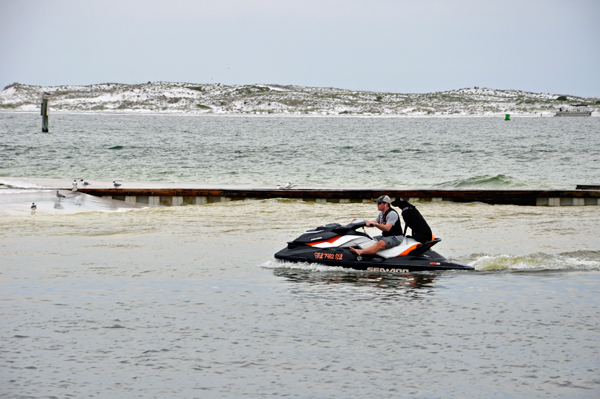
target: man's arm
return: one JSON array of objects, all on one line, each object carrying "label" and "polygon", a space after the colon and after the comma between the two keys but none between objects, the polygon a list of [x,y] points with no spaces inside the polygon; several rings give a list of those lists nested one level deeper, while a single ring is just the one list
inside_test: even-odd
[{"label": "man's arm", "polygon": [[392,223],[388,223],[384,224],[379,223],[378,224],[376,220],[368,220],[370,221],[366,221],[366,226],[369,227],[375,227],[385,232],[389,231],[392,227],[393,226]]},{"label": "man's arm", "polygon": [[391,224],[393,223],[388,223],[384,224],[377,224],[375,227],[379,228],[381,231],[386,232],[390,231],[393,225]]}]

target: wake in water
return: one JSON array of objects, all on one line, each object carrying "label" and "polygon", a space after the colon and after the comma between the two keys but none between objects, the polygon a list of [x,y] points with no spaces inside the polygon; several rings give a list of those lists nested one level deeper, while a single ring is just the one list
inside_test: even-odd
[{"label": "wake in water", "polygon": [[[536,253],[526,256],[475,254],[466,259],[460,259],[464,262],[473,267],[478,271],[492,271],[496,270],[511,271],[535,271],[558,270],[569,270],[600,271],[600,251],[576,251],[557,254]],[[329,266],[313,263],[296,263],[277,260],[271,260],[259,266],[270,269],[288,269],[300,271],[319,272],[342,272],[364,274],[366,272],[337,266]],[[460,272],[465,273],[465,271],[450,271],[453,272]],[[430,273],[437,273],[439,272],[433,271]],[[374,272],[367,272],[373,275]]]},{"label": "wake in water", "polygon": [[600,271],[600,251],[576,251],[557,254],[536,253],[525,256],[501,255],[491,255],[481,254],[473,255],[476,259],[468,263],[477,270],[529,270],[533,271],[540,270],[589,270]]},{"label": "wake in water", "polygon": [[266,262],[259,267],[270,269],[285,269],[302,271],[323,272],[349,272],[366,273],[363,271],[346,268],[339,266],[326,266],[321,264],[305,262],[291,262],[280,260],[275,259]]},{"label": "wake in water", "polygon": [[464,179],[458,179],[435,184],[434,187],[445,188],[465,188],[498,189],[506,189],[523,188],[528,186],[527,184],[509,176],[502,174],[495,175],[497,176],[483,175],[475,176]]}]

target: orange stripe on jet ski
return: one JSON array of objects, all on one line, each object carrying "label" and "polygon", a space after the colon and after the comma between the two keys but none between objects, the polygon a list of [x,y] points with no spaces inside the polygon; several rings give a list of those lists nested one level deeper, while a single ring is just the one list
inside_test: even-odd
[{"label": "orange stripe on jet ski", "polygon": [[[412,251],[413,250],[422,245],[421,243],[417,243],[407,249],[401,253],[402,254],[397,255],[397,257],[406,255]],[[432,234],[431,242],[432,241],[435,239],[435,236]]]},{"label": "orange stripe on jet ski", "polygon": [[317,241],[309,243],[307,243],[307,245],[312,246],[323,243],[332,243],[336,241],[336,240],[340,238],[340,236],[336,236],[326,240]]},{"label": "orange stripe on jet ski", "polygon": [[398,255],[397,256],[397,257],[404,256],[408,254],[413,250],[422,244],[418,243],[411,246],[404,251]]}]

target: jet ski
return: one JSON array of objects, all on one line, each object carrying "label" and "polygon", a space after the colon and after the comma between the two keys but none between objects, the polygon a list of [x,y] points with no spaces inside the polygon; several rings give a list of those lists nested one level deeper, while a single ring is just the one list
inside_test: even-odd
[{"label": "jet ski", "polygon": [[317,263],[329,266],[338,266],[360,270],[376,272],[399,273],[405,273],[419,271],[444,270],[475,270],[470,266],[449,260],[430,248],[440,242],[440,237],[428,242],[422,243],[405,234],[401,244],[395,247],[382,250],[373,255],[357,255],[351,251],[350,247],[366,248],[377,243],[365,232],[356,230],[366,226],[366,221],[358,220],[346,225],[333,223],[320,226],[313,230],[307,231],[299,237],[288,243],[287,247],[276,253],[274,258],[292,262],[302,262]]}]

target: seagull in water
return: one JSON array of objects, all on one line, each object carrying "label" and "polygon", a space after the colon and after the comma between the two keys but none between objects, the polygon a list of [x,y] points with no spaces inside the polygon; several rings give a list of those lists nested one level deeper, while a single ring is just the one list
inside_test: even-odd
[{"label": "seagull in water", "polygon": [[118,183],[115,181],[113,181],[113,184],[115,188],[117,188],[121,186],[123,184]]},{"label": "seagull in water", "polygon": [[66,198],[65,196],[59,193],[59,191],[56,191],[56,195],[59,201],[62,199],[60,198]]},{"label": "seagull in water", "polygon": [[32,203],[31,208],[32,213],[34,213],[36,211],[37,207],[38,206],[34,203]]}]

